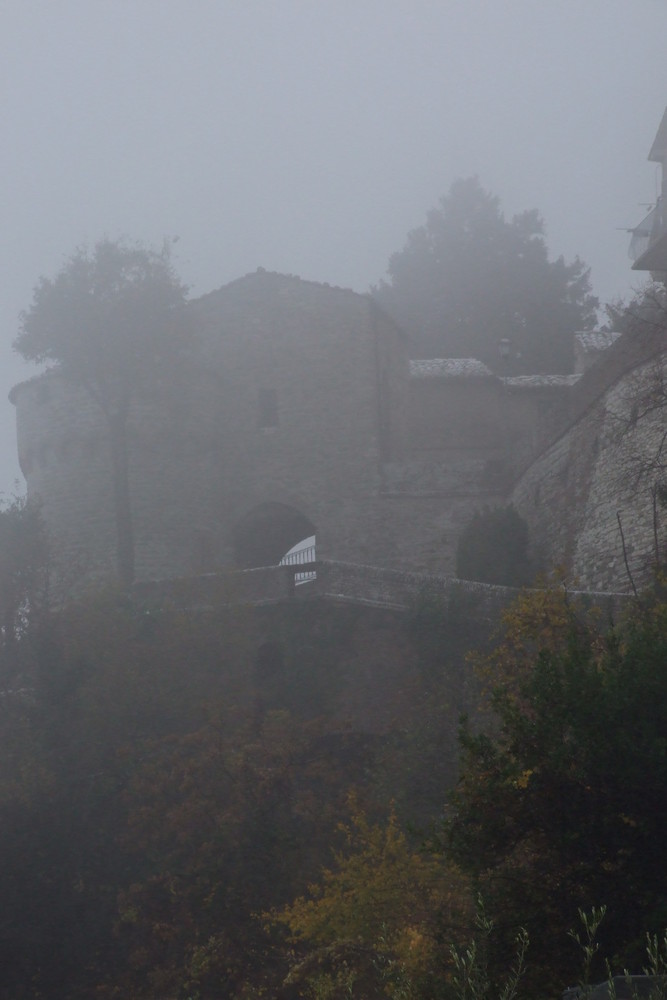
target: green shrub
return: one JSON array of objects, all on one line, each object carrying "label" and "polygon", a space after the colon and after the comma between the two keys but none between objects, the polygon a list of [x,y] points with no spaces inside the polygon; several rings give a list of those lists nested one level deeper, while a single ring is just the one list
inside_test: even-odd
[{"label": "green shrub", "polygon": [[527,524],[513,506],[486,508],[475,514],[460,536],[457,547],[456,570],[458,578],[511,586],[522,586],[528,584],[534,575],[528,552],[529,541]]}]

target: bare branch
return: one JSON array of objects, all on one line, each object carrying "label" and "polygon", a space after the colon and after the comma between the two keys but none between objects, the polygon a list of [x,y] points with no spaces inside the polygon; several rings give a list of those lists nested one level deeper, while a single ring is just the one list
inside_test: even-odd
[{"label": "bare branch", "polygon": [[622,544],[622,550],[626,572],[634,595],[637,599],[639,596],[630,568],[627,554],[627,550],[623,528],[622,524],[620,511],[617,511],[616,515]]}]

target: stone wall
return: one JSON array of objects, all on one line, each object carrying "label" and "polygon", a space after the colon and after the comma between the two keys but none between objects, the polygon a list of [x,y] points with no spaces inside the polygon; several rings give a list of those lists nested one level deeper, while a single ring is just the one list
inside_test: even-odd
[{"label": "stone wall", "polygon": [[[188,304],[194,348],[190,359],[168,384],[151,385],[132,403],[128,428],[130,490],[136,542],[136,571],[138,580],[191,577],[235,567],[276,564],[293,544],[315,533],[318,558],[447,576],[454,573],[457,540],[476,510],[513,501],[531,526],[533,540],[548,565],[561,564],[587,588],[629,588],[617,515],[619,510],[631,572],[643,583],[654,551],[651,489],[657,478],[636,476],[654,457],[663,435],[662,410],[633,421],[633,404],[657,376],[653,360],[664,348],[661,330],[639,337],[605,338],[611,345],[581,375],[498,378],[476,359],[407,360],[405,336],[368,296],[260,271]],[[109,440],[102,414],[87,394],[52,371],[15,387],[11,395],[17,409],[19,453],[30,496],[40,497],[54,543],[64,587],[115,573],[115,533]]]},{"label": "stone wall", "polygon": [[[136,584],[133,589],[134,599],[150,608],[166,600],[183,607],[230,605],[250,605],[255,606],[321,600],[401,611],[412,611],[421,603],[435,601],[464,611],[468,622],[477,622],[485,631],[497,627],[502,611],[516,599],[520,591],[514,588],[461,580],[452,577],[415,573],[383,567],[318,560],[307,568],[315,575],[311,582],[295,586],[294,577],[301,567],[278,566],[192,577],[188,579],[152,581]],[[571,595],[600,610],[610,623],[620,614],[628,598],[622,593],[575,591]]]},{"label": "stone wall", "polygon": [[[368,296],[259,271],[189,304],[189,321],[197,347],[187,369],[173,374],[173,383],[133,401],[129,419],[130,487],[136,542],[137,579],[195,575],[228,567],[272,563],[302,537],[316,533],[318,556],[415,570],[452,573],[457,536],[476,507],[503,500],[501,420],[502,383],[476,361],[419,362],[420,372],[410,372],[404,335]],[[87,394],[51,372],[14,388],[21,460],[31,496],[40,496],[61,564],[84,580],[113,574],[115,539],[108,435],[103,417]]]},{"label": "stone wall", "polygon": [[[650,397],[663,380],[664,355],[647,359],[643,348],[630,364],[631,355],[625,343],[623,351],[607,359],[603,371],[588,371],[576,388],[570,419],[560,434],[532,460],[518,480],[511,497],[530,525],[533,538],[540,540],[547,564],[560,564],[582,587],[629,591],[633,580],[638,587],[648,583],[655,557],[652,489],[662,476],[659,455],[665,431],[665,414],[662,408],[650,410]],[[587,398],[581,391],[589,374],[593,381]]]},{"label": "stone wall", "polygon": [[[235,564],[239,559],[237,525],[259,507],[295,512],[317,532],[318,551],[352,558],[367,543],[362,533],[380,489],[382,462],[397,458],[405,449],[405,404],[407,360],[403,335],[366,296],[260,271],[190,304],[190,322],[198,344],[189,372],[174,373],[174,385],[133,402],[129,418],[130,486],[136,542],[136,567],[138,579],[188,575]],[[40,497],[61,565],[86,578],[113,574],[115,542],[108,435],[101,413],[86,393],[51,372],[14,388],[20,456],[30,496]],[[285,551],[300,538],[285,537]]]},{"label": "stone wall", "polygon": [[[319,553],[352,555],[361,540],[355,513],[380,489],[382,459],[403,447],[400,436],[391,421],[401,413],[404,378],[400,383],[394,372],[407,364],[401,334],[365,296],[262,273],[240,281],[194,303],[211,377],[200,419],[210,426],[215,448],[204,490],[207,500],[206,517],[224,565],[234,562],[231,526],[261,504],[280,503],[303,512],[316,529]],[[262,427],[258,406],[262,393],[272,393],[276,406],[275,423]]]}]

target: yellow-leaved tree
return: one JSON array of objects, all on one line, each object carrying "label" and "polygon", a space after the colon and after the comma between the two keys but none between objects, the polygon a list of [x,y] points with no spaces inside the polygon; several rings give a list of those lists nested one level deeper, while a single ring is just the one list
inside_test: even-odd
[{"label": "yellow-leaved tree", "polygon": [[468,881],[456,867],[414,845],[401,827],[393,810],[384,823],[372,823],[351,796],[351,821],[338,827],[344,843],[334,854],[334,865],[322,871],[320,881],[310,885],[308,895],[269,915],[271,922],[285,926],[295,949],[295,961],[287,981],[299,987],[301,996],[322,999],[350,995],[369,997],[429,997],[437,979],[444,976],[451,956],[442,941],[451,941],[454,932],[465,935],[471,915]]}]

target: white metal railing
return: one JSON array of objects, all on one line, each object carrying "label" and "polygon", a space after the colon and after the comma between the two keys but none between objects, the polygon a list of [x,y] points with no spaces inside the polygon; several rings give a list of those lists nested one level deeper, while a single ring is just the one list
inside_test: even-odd
[{"label": "white metal railing", "polygon": [[[316,545],[312,544],[294,550],[290,550],[281,560],[279,565],[283,566],[302,565],[300,564],[312,563],[316,561]],[[316,571],[305,571],[304,573],[294,573],[294,582],[295,586],[311,582],[317,578]]]}]

